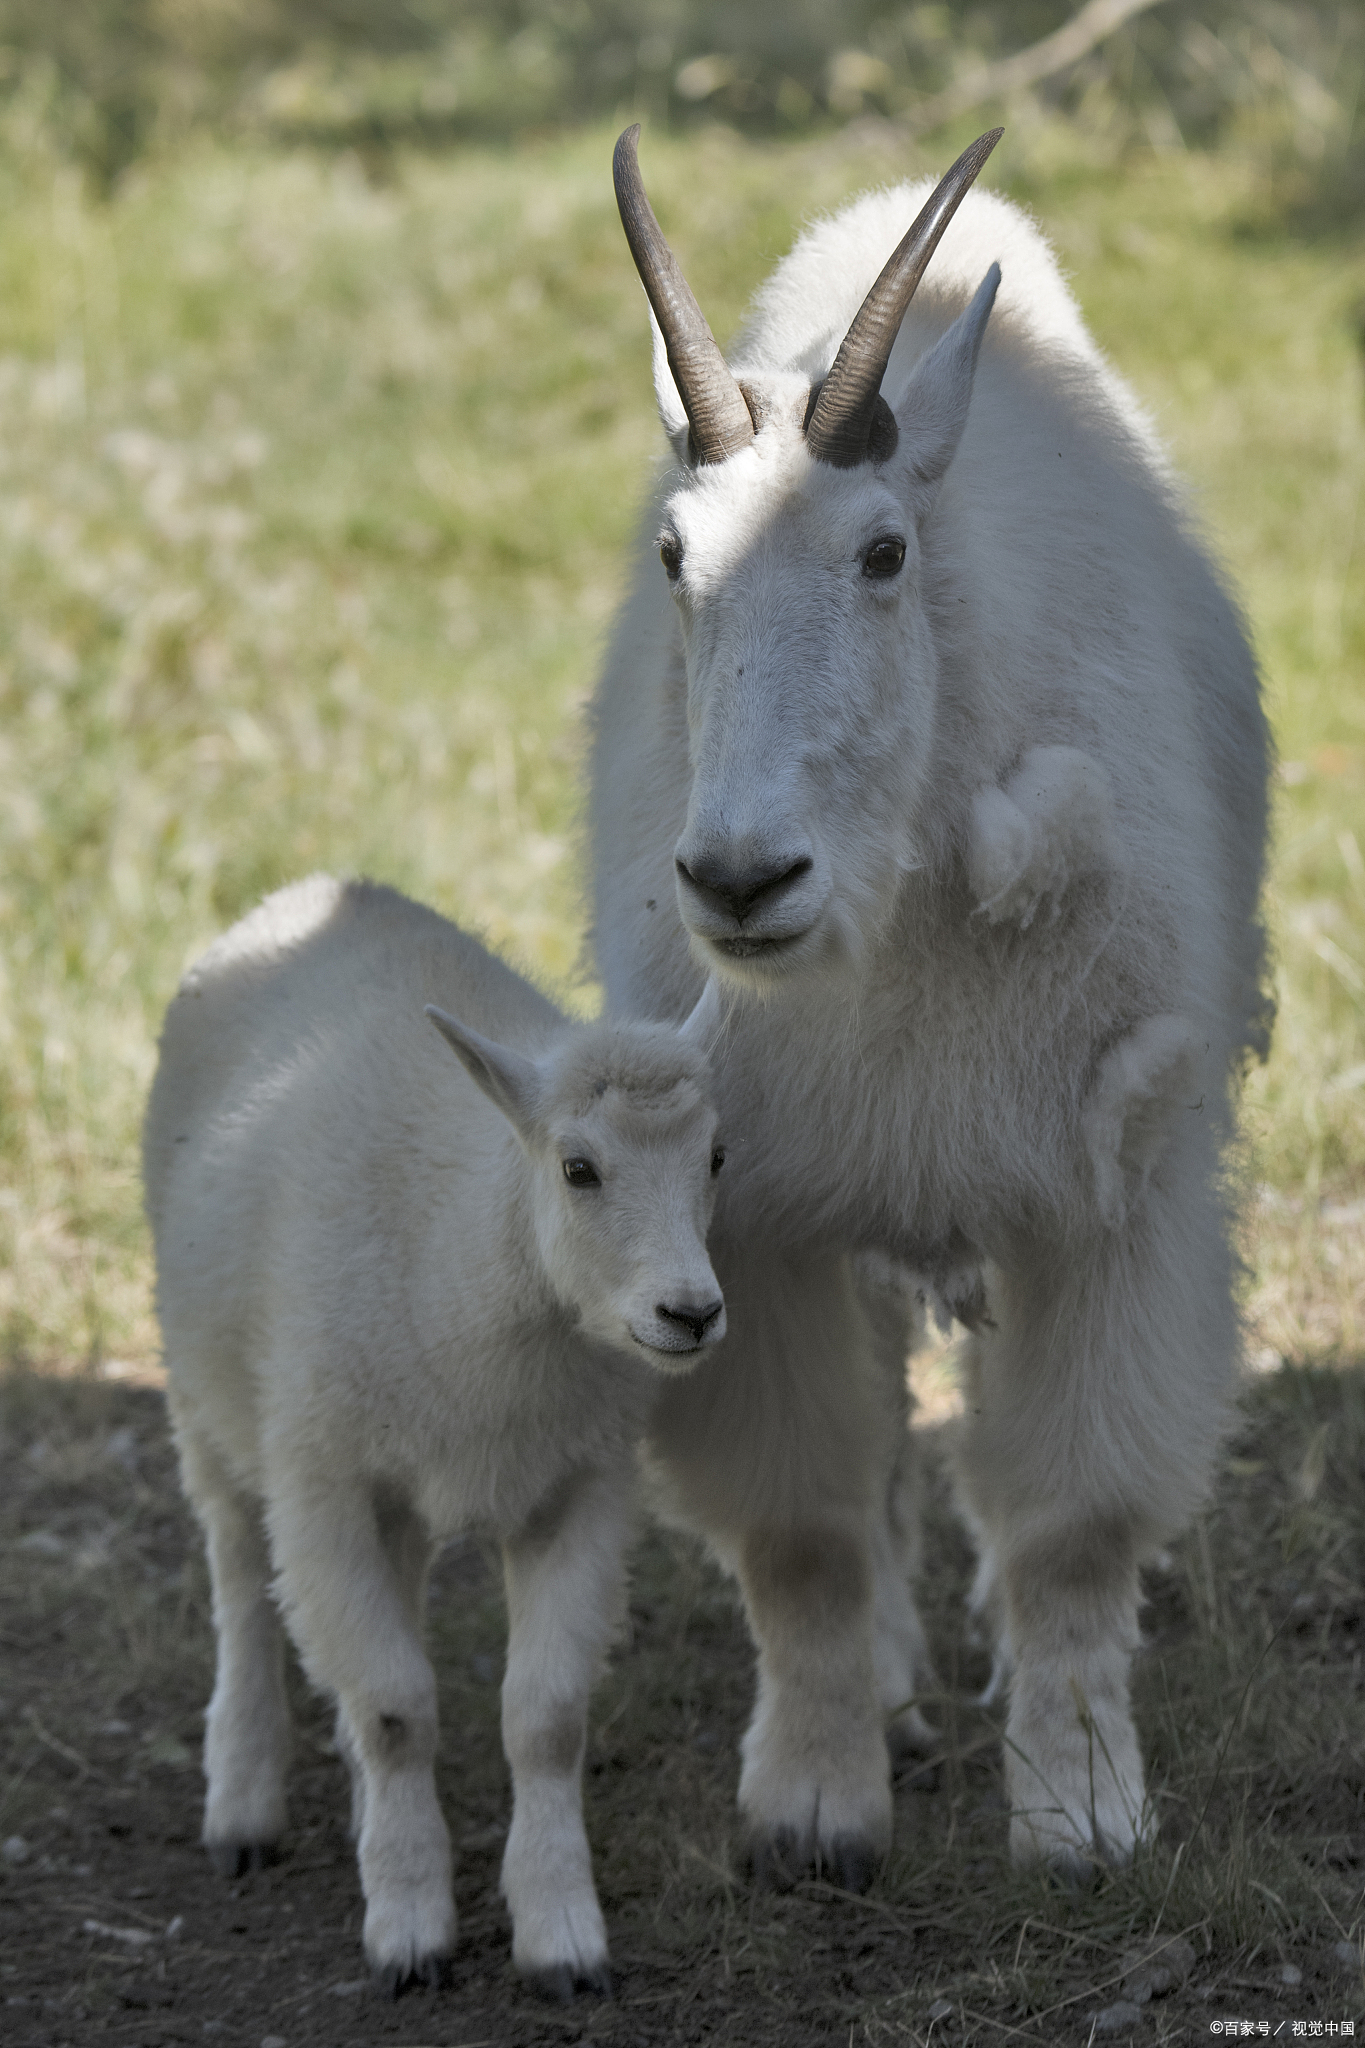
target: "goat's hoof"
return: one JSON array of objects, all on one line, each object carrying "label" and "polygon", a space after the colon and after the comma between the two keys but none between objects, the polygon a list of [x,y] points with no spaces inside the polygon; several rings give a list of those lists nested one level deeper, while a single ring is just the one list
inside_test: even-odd
[{"label": "goat's hoof", "polygon": [[251,1872],[259,1872],[273,1865],[278,1859],[278,1847],[274,1842],[258,1843],[216,1842],[205,1845],[212,1870],[219,1876],[232,1879]]},{"label": "goat's hoof", "polygon": [[917,1789],[936,1789],[940,1767],[941,1739],[937,1731],[917,1715],[904,1714],[891,1720],[886,1728],[886,1740],[893,1776],[901,1783],[909,1783]]},{"label": "goat's hoof", "polygon": [[546,2001],[558,2004],[570,2004],[574,1994],[574,1971],[568,1963],[531,1968],[522,1973],[524,1982],[533,1993]]},{"label": "goat's hoof", "polygon": [[887,1748],[893,1775],[925,1765],[933,1760],[939,1747],[937,1740],[926,1741],[919,1730],[894,1722],[888,1726],[886,1733]]},{"label": "goat's hoof", "polygon": [[1058,1889],[1077,1896],[1095,1890],[1099,1883],[1104,1860],[1100,1855],[1088,1853],[1075,1846],[1062,1845],[1048,1849],[1042,1861],[1047,1876]]},{"label": "goat's hoof", "polygon": [[749,1850],[749,1859],[754,1883],[758,1889],[768,1891],[787,1891],[807,1872],[811,1863],[811,1857],[794,1830],[779,1828],[753,1838]]},{"label": "goat's hoof", "polygon": [[752,1839],[749,1854],[754,1883],[760,1890],[785,1891],[812,1874],[842,1889],[859,1893],[866,1890],[882,1858],[870,1842],[861,1836],[843,1836],[826,1845],[815,1844],[792,1829],[778,1828]]},{"label": "goat's hoof", "polygon": [[942,1759],[907,1752],[899,1756],[893,1754],[892,1763],[893,1775],[897,1788],[928,1794],[937,1792],[941,1783],[942,1771]]},{"label": "goat's hoof", "polygon": [[394,2002],[407,1991],[418,1988],[439,1989],[448,1983],[451,1970],[451,1959],[445,1955],[432,1953],[408,1963],[391,1962],[373,1966],[370,1980],[378,1996],[388,2002]]},{"label": "goat's hoof", "polygon": [[614,1989],[609,1963],[605,1960],[584,1969],[565,1963],[524,1968],[521,1972],[524,1984],[536,1995],[552,2003],[565,2004],[571,2003],[577,1990],[582,1990],[603,1998],[610,1998]]},{"label": "goat's hoof", "polygon": [[821,1861],[833,1883],[842,1890],[860,1894],[868,1889],[881,1859],[870,1843],[858,1836],[837,1839],[821,1855]]}]

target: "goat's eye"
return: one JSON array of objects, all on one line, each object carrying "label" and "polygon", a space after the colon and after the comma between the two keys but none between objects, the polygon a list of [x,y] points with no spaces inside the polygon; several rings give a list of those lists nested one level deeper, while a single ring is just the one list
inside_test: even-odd
[{"label": "goat's eye", "polygon": [[670,582],[676,582],[681,572],[683,555],[682,544],[675,534],[666,533],[660,537],[659,546],[660,558]]},{"label": "goat's eye", "polygon": [[600,1186],[600,1176],[588,1158],[574,1157],[563,1160],[563,1170],[564,1176],[569,1185],[576,1188],[588,1188]]},{"label": "goat's eye", "polygon": [[886,535],[879,538],[870,545],[863,556],[863,573],[869,577],[879,579],[888,578],[898,573],[902,566],[906,555],[906,543],[903,538],[893,535]]},{"label": "goat's eye", "polygon": [[725,1162],[725,1148],[717,1147],[711,1155],[710,1170],[713,1177],[719,1173]]}]

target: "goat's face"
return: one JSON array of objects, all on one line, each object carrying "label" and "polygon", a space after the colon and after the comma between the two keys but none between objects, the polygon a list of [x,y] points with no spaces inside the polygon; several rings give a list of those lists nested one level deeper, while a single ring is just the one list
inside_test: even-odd
[{"label": "goat's face", "polygon": [[903,461],[841,470],[811,458],[799,427],[807,387],[772,407],[752,445],[721,464],[696,470],[667,500],[660,534],[661,568],[677,608],[685,652],[691,786],[685,827],[675,847],[676,898],[699,959],[728,977],[766,985],[777,975],[849,962],[886,918],[903,872],[915,862],[914,818],[932,741],[935,703],[933,652],[921,598],[916,482]]},{"label": "goat's face", "polygon": [[634,128],[618,141],[613,169],[623,225],[654,314],[655,384],[662,421],[686,474],[664,504],[659,553],[679,614],[685,655],[691,790],[674,864],[680,912],[700,961],[724,977],[764,987],[786,972],[847,965],[886,921],[901,875],[916,863],[915,814],[933,743],[936,674],[920,579],[920,535],[966,423],[977,356],[1001,274],[993,264],[974,299],[891,399],[881,388],[904,314],[942,233],[1000,136],[996,129],[971,146],[943,178],[876,279],[818,387],[791,368],[732,376],[660,231],[640,180]]},{"label": "goat's face", "polygon": [[576,1311],[584,1334],[616,1348],[644,1354],[655,1368],[668,1372],[688,1369],[702,1350],[725,1334],[725,1305],[705,1245],[724,1153],[717,1141],[715,1111],[689,1078],[680,1077],[672,1089],[643,1098],[636,1090],[609,1083],[590,1106],[552,1113],[527,1147],[532,1159],[535,1228],[541,1259],[557,1296]]},{"label": "goat's face", "polygon": [[599,1023],[570,1030],[539,1060],[489,1040],[432,1005],[426,1011],[479,1088],[510,1122],[521,1145],[529,1178],[529,1208],[542,1269],[553,1293],[576,1317],[583,1334],[618,1349],[644,1355],[661,1371],[687,1370],[701,1350],[725,1335],[725,1305],[705,1247],[723,1157],[704,1047],[718,1017],[714,986],[709,987],[683,1027]]}]

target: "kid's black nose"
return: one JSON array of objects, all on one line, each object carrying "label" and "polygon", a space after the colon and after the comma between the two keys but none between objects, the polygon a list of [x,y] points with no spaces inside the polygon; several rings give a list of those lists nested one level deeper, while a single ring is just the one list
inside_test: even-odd
[{"label": "kid's black nose", "polygon": [[686,1303],[671,1306],[662,1302],[656,1304],[656,1313],[667,1322],[675,1324],[689,1331],[695,1343],[700,1344],[707,1329],[721,1313],[723,1301],[717,1297],[712,1303],[701,1305]]}]

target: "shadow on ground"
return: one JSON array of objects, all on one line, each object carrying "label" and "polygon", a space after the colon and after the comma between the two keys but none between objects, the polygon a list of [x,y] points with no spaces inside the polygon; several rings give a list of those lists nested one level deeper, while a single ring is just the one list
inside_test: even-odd
[{"label": "shadow on ground", "polygon": [[[589,1825],[618,1974],[615,1999],[550,2009],[517,1986],[496,1882],[509,1801],[497,1730],[504,1616],[493,1555],[472,1539],[446,1551],[433,1581],[432,1637],[442,1696],[441,1792],[456,1846],[460,1946],[451,1988],[382,2006],[365,1983],[346,1787],[324,1707],[295,1676],[298,1735],[289,1841],[279,1866],[231,1884],[212,1878],[198,1845],[202,1709],[211,1684],[211,1635],[201,1549],[181,1500],[160,1395],[146,1388],[12,1372],[0,1385],[0,2038],[11,2048],[84,2044],[436,2044],[805,2044],[1208,2039],[1235,2018],[1289,2039],[1293,2022],[1365,2026],[1360,1956],[1365,1859],[1365,1381],[1359,1370],[1288,1369],[1254,1387],[1208,1516],[1149,1583],[1148,1637],[1135,1682],[1160,1837],[1136,1869],[1073,1897],[1007,1867],[998,1726],[966,1703],[986,1664],[960,1632],[969,1559],[926,1431],[926,1609],[943,1673],[944,1756],[933,1774],[898,1787],[896,1850],[865,1899],[811,1882],[782,1897],[754,1893],[743,1878],[732,1805],[753,1660],[731,1588],[685,1540],[651,1533],[636,1560],[628,1637],[596,1702],[586,1781]],[[1134,1957],[1153,1936],[1187,1940],[1194,1968],[1164,1995],[1130,2003]]]}]

